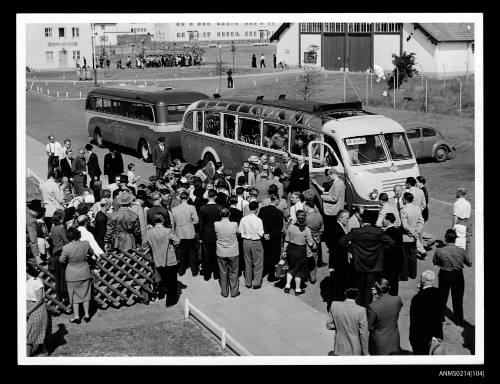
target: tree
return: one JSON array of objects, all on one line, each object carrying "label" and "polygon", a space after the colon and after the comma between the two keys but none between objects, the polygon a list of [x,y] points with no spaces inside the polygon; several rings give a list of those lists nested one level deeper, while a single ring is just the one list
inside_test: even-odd
[{"label": "tree", "polygon": [[310,99],[316,93],[318,85],[320,81],[320,71],[314,67],[310,66],[304,66],[303,71],[299,76],[299,81],[297,93],[299,95],[305,100]]},{"label": "tree", "polygon": [[393,89],[395,84],[394,85],[394,80],[397,74],[397,88],[399,88],[402,83],[407,81],[408,78],[412,78],[414,75],[418,75],[418,72],[415,68],[415,53],[411,53],[407,54],[405,50],[402,55],[398,56],[395,54],[392,55],[393,59],[392,62],[395,67],[392,74],[389,78],[387,82],[388,82],[389,89]]}]

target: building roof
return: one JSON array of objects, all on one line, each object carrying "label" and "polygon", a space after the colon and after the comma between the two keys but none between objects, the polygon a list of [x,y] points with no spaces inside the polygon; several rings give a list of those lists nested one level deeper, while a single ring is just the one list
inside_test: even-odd
[{"label": "building roof", "polygon": [[444,42],[463,42],[474,41],[474,23],[414,23],[416,28],[420,29],[425,34],[435,43]]},{"label": "building roof", "polygon": [[280,35],[282,34],[285,29],[289,28],[289,27],[291,23],[282,23],[280,26],[273,34],[270,38],[270,42],[271,42],[275,40],[279,40]]}]

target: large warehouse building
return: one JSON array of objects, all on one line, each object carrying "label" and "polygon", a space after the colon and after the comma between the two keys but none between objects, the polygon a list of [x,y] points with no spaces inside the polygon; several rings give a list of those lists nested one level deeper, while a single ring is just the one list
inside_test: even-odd
[{"label": "large warehouse building", "polygon": [[447,76],[473,72],[474,68],[474,23],[283,23],[271,37],[270,41],[278,41],[277,61],[283,61],[290,66],[298,66],[309,65],[321,67],[327,70],[347,70],[351,72],[364,71],[377,64],[386,70],[393,70],[392,54],[400,55],[403,51],[416,53],[417,69],[421,72]]}]

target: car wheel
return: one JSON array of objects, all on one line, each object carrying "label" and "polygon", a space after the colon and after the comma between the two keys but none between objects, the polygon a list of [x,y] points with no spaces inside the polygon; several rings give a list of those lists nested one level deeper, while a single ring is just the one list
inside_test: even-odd
[{"label": "car wheel", "polygon": [[215,165],[216,161],[214,157],[211,153],[206,153],[203,159],[205,163],[206,164],[205,169],[207,175],[210,179],[214,177],[216,171],[215,169]]},{"label": "car wheel", "polygon": [[143,159],[144,162],[151,162],[151,158],[152,156],[149,145],[147,141],[143,139],[141,139],[138,146],[138,151],[139,157]]},{"label": "car wheel", "polygon": [[94,132],[94,143],[100,148],[104,147],[103,146],[103,137],[101,132],[99,128],[96,128]]},{"label": "car wheel", "polygon": [[438,147],[435,153],[435,160],[438,162],[443,162],[447,159],[448,155],[448,150],[445,146],[442,146]]}]

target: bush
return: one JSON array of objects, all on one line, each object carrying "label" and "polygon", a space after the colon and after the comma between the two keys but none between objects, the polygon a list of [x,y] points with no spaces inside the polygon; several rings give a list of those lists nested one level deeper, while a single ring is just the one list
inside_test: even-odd
[{"label": "bush", "polygon": [[413,78],[413,76],[418,74],[418,72],[415,68],[415,53],[411,53],[407,54],[405,50],[402,55],[398,56],[395,54],[392,55],[393,59],[392,63],[395,67],[391,76],[388,80],[389,89],[394,89],[394,81],[397,74],[397,88],[399,88],[402,83],[407,81],[408,78]]}]

